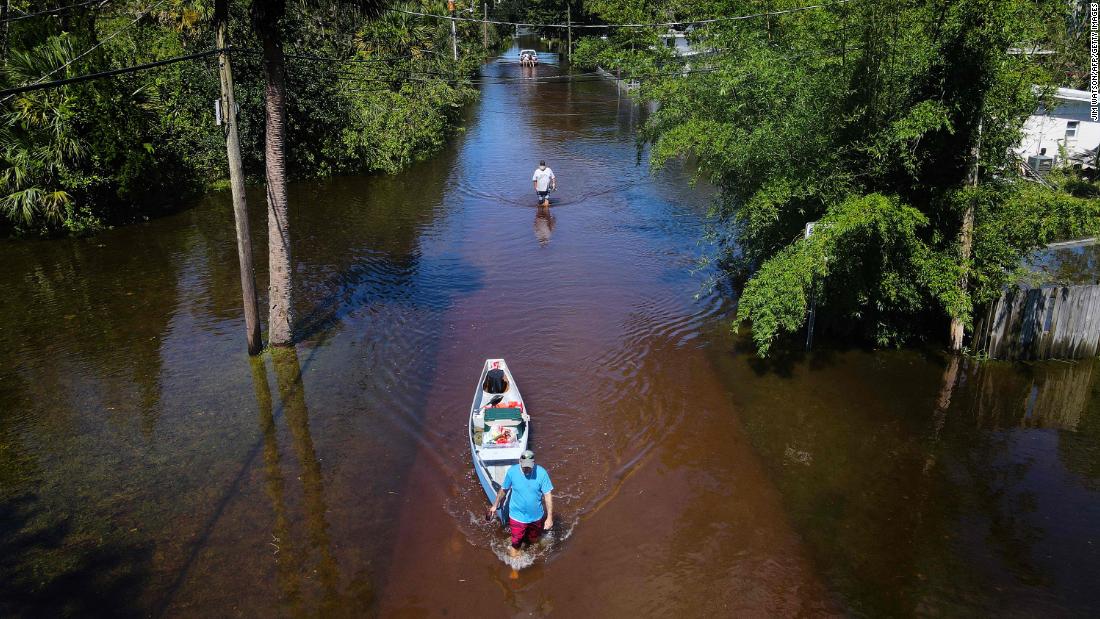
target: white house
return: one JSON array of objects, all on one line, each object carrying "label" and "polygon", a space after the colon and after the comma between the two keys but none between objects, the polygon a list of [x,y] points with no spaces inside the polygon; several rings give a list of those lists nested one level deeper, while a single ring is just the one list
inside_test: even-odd
[{"label": "white house", "polygon": [[1055,106],[1053,110],[1038,109],[1024,124],[1020,143],[1014,150],[1024,162],[1032,158],[1047,156],[1052,157],[1054,166],[1068,165],[1075,166],[1096,167],[1096,150],[1100,142],[1100,122],[1090,120],[1091,94],[1087,91],[1059,88],[1054,98]]},{"label": "white house", "polygon": [[677,56],[682,57],[687,57],[694,56],[701,53],[692,47],[688,40],[688,33],[675,31],[670,29],[668,33],[660,35],[665,47],[672,49]]}]

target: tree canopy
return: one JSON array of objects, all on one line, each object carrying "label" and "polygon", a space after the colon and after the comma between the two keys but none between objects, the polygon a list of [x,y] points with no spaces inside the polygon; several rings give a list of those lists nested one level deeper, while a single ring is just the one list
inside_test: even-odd
[{"label": "tree canopy", "polygon": [[[1098,203],[1018,180],[1011,148],[1019,141],[1022,122],[1068,77],[1064,61],[1018,51],[1053,45],[1051,33],[1065,32],[1076,7],[1060,0],[917,0],[903,4],[861,0],[778,14],[805,4],[797,1],[712,0],[661,4],[603,0],[586,3],[586,10],[608,19],[689,21],[706,17],[758,15],[682,28],[700,55],[680,60],[659,44],[659,30],[619,32],[579,43],[574,60],[642,77],[641,95],[660,104],[644,129],[656,163],[691,155],[700,174],[720,186],[721,198],[713,212],[720,263],[741,289],[736,321],[750,323],[757,350],[766,355],[777,340],[804,327],[812,294],[827,328],[885,345],[936,336],[949,316],[970,324],[975,304],[994,298],[1012,278],[1022,256],[1055,239],[1094,233],[1100,222]],[[974,214],[974,250],[970,256],[960,249],[960,232],[967,209]],[[819,222],[809,240],[802,237],[808,222]]]},{"label": "tree canopy", "polygon": [[[225,183],[225,151],[221,129],[214,125],[214,100],[219,97],[215,60],[211,57],[114,77],[14,95],[0,101],[0,227],[13,234],[81,233],[165,212],[205,189]],[[476,97],[476,90],[454,78],[472,74],[483,59],[479,26],[461,25],[462,60],[456,64],[442,51],[451,49],[447,23],[391,13],[370,21],[346,2],[347,9],[312,0],[286,0],[289,9],[283,24],[288,54],[288,169],[293,178],[376,171],[394,171],[439,149],[456,125],[461,106]],[[104,3],[10,1],[13,16],[53,7],[56,13],[7,22],[7,43],[0,72],[0,88],[84,75],[213,49],[213,0],[114,0]],[[254,181],[263,176],[263,76],[258,44],[249,22],[250,0],[231,1],[231,30],[245,169]],[[414,10],[439,11],[439,2],[416,0],[406,4]]]}]

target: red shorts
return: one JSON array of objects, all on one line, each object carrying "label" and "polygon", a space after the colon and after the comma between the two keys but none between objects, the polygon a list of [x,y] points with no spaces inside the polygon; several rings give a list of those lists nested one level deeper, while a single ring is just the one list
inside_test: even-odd
[{"label": "red shorts", "polygon": [[510,518],[509,521],[511,536],[511,546],[518,549],[525,539],[529,543],[535,543],[543,533],[545,518],[529,523],[523,523]]}]

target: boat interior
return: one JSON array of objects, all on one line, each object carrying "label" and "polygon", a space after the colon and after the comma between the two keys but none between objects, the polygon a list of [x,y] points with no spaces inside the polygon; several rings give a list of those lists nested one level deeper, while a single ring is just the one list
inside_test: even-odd
[{"label": "boat interior", "polygon": [[[472,417],[472,431],[474,444],[481,448],[513,448],[522,444],[527,428],[523,403],[511,380],[505,378],[503,392],[498,389],[487,389],[490,381],[486,380],[483,384],[477,404],[478,409]],[[496,404],[492,403],[496,396],[501,396]]]}]

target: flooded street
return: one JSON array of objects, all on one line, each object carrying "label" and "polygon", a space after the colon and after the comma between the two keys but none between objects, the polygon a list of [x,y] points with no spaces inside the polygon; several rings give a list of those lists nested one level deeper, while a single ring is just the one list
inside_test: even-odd
[{"label": "flooded street", "polygon": [[[246,356],[230,198],[221,193],[180,214],[78,240],[6,242],[0,247],[0,487],[0,613],[163,616],[743,616],[914,615],[1096,616],[1100,602],[1092,586],[1100,569],[1100,372],[1096,362],[1028,364],[981,363],[920,352],[827,351],[762,361],[728,330],[734,303],[703,288],[708,271],[696,271],[712,189],[689,186],[689,175],[676,167],[653,174],[635,139],[645,113],[606,81],[586,75],[565,80],[552,52],[535,71],[519,67],[514,51],[485,66],[481,98],[447,151],[400,174],[299,183],[290,192],[299,346],[251,360]],[[467,435],[468,408],[485,358],[506,358],[534,420],[530,445],[555,482],[556,531],[517,579],[503,560],[507,534],[481,520],[487,504],[472,470]],[[530,177],[543,158],[559,178],[551,209],[536,209]],[[256,235],[257,281],[266,288],[266,239]],[[264,231],[260,190],[250,193],[254,232]]]}]

